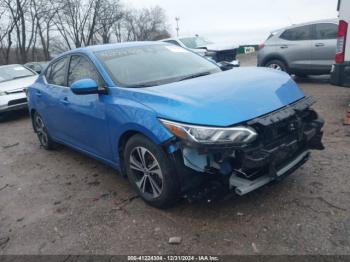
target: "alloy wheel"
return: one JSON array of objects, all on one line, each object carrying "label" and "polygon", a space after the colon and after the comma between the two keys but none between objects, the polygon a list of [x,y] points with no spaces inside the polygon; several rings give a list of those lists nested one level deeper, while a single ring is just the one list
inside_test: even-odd
[{"label": "alloy wheel", "polygon": [[268,67],[276,70],[283,71],[282,67],[280,65],[273,63],[271,64],[269,64]]},{"label": "alloy wheel", "polygon": [[146,195],[152,198],[157,198],[161,195],[163,188],[163,176],[162,171],[158,162],[154,155],[147,149],[143,147],[139,146],[134,148],[131,152],[130,157],[130,168],[135,178],[135,183],[138,188],[142,194]]},{"label": "alloy wheel", "polygon": [[40,142],[42,146],[47,147],[48,145],[48,136],[46,128],[41,118],[37,113],[34,120],[34,124],[35,130],[36,132]]}]

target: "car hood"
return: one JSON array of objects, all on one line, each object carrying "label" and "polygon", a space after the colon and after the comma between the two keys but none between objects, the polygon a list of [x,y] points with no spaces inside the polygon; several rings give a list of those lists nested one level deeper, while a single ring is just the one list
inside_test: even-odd
[{"label": "car hood", "polygon": [[192,79],[159,86],[132,90],[135,99],[139,102],[151,108],[156,111],[159,117],[180,122],[202,125],[215,126],[228,126],[256,118],[276,110],[296,101],[304,97],[304,93],[299,88],[293,80],[285,73],[270,69],[260,68],[238,68],[231,70]]},{"label": "car hood", "polygon": [[206,48],[209,51],[222,51],[236,49],[237,47],[236,45],[232,44],[209,44],[207,45],[202,47],[202,48]]},{"label": "car hood", "polygon": [[0,91],[4,92],[6,91],[10,91],[20,89],[27,87],[35,82],[38,77],[36,74],[35,76],[31,76],[8,81],[2,82],[0,82]]}]

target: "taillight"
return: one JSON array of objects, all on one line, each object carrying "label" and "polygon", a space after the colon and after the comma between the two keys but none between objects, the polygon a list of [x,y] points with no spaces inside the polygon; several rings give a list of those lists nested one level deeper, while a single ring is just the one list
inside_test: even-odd
[{"label": "taillight", "polygon": [[260,44],[259,46],[259,50],[263,49],[265,46],[264,44]]},{"label": "taillight", "polygon": [[337,64],[340,64],[344,62],[345,60],[345,52],[346,40],[347,34],[348,24],[346,21],[342,20],[340,20],[339,25],[337,41],[336,61]]}]

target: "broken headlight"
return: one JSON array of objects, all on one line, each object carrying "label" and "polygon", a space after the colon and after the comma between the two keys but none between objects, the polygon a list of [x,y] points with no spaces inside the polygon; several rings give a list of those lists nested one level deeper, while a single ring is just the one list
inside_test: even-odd
[{"label": "broken headlight", "polygon": [[180,138],[188,141],[193,142],[204,144],[225,144],[240,145],[249,143],[255,140],[257,136],[257,134],[255,130],[249,127],[240,126],[227,128],[223,127],[213,127],[190,125],[184,124],[161,119],[160,120],[163,125],[169,130],[176,136]]}]

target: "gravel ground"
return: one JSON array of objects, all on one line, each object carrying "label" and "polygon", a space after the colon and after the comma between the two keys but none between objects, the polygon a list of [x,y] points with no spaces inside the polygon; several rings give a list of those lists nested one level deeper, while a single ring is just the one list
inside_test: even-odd
[{"label": "gravel ground", "polygon": [[[279,183],[269,185],[244,197],[233,196],[217,202],[200,202],[192,204],[182,201],[175,207],[165,211],[152,208],[136,197],[129,183],[112,169],[94,160],[67,148],[63,148],[56,151],[48,152],[41,148],[36,137],[32,131],[30,121],[26,113],[16,114],[0,124],[0,254],[176,254],[350,254],[350,182],[349,177],[350,162],[350,131],[348,127],[341,125],[347,104],[350,100],[350,89],[332,86],[328,82],[327,76],[314,78],[296,79],[304,91],[318,100],[316,108],[326,121],[324,142],[327,150],[314,152],[310,161],[291,176]],[[255,56],[241,57],[242,65],[255,65]],[[181,237],[181,242],[175,246],[168,243],[170,237]]]}]

